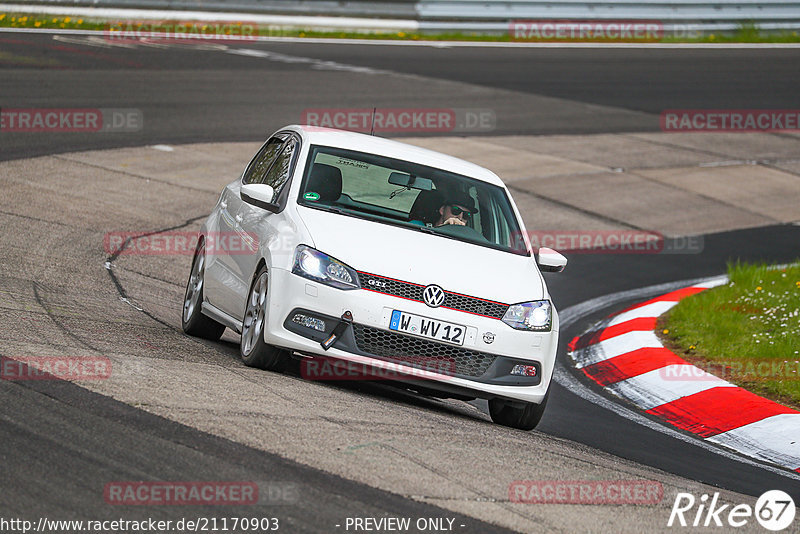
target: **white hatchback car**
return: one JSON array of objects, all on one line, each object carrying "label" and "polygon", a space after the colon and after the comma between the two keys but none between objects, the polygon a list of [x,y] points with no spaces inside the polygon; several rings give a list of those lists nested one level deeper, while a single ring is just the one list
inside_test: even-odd
[{"label": "white hatchback car", "polygon": [[498,424],[532,430],[542,417],[556,357],[559,321],[540,271],[560,272],[566,264],[565,257],[549,249],[532,250],[518,211],[501,179],[486,169],[446,155],[378,137],[342,131],[292,125],[277,132],[266,141],[238,179],[227,185],[201,231],[183,305],[183,329],[187,334],[218,340],[227,326],[241,334],[241,354],[246,365],[279,371],[288,357],[313,358],[325,357],[398,373],[407,387],[427,394],[462,399],[487,398],[492,419]]}]

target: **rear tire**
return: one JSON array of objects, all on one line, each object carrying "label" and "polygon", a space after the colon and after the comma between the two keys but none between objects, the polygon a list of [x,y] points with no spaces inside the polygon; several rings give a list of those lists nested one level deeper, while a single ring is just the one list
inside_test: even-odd
[{"label": "rear tire", "polygon": [[215,341],[221,337],[226,327],[214,320],[202,314],[205,256],[204,240],[201,239],[197,246],[193,259],[189,278],[186,289],[182,315],[182,330],[189,335]]},{"label": "rear tire", "polygon": [[549,389],[541,404],[526,402],[521,407],[518,403],[514,404],[510,401],[496,398],[489,400],[489,409],[491,418],[493,422],[500,425],[527,431],[535,428],[539,423],[545,410],[549,394]]},{"label": "rear tire", "polygon": [[268,281],[268,276],[266,266],[262,266],[257,272],[251,285],[248,295],[242,329],[240,352],[243,361],[247,366],[279,372],[284,369],[286,361],[286,353],[281,349],[268,345],[264,341],[264,329],[266,322],[266,316]]}]

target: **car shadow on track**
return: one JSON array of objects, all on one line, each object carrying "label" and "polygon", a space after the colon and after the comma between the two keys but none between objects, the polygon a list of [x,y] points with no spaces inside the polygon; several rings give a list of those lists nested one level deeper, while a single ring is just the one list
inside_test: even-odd
[{"label": "car shadow on track", "polygon": [[[281,372],[261,370],[260,372],[268,374],[279,374],[305,383],[312,387],[325,387],[365,397],[365,400],[379,399],[411,407],[419,408],[444,415],[453,416],[463,419],[491,424],[490,417],[473,404],[452,399],[442,399],[409,389],[411,386],[400,381],[384,380],[366,380],[362,378],[351,380],[314,380],[304,377],[301,368],[301,360],[293,357],[288,359],[286,368]],[[231,358],[231,363],[244,367],[239,352],[239,337],[227,332],[219,342],[207,342],[209,347],[215,347]]]}]

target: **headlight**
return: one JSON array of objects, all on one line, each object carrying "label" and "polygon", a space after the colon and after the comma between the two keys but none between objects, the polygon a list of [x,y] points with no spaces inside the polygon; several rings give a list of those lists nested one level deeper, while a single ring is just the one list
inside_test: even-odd
[{"label": "headlight", "polygon": [[543,332],[550,331],[552,327],[552,307],[549,300],[540,300],[510,306],[502,319],[503,322],[516,329],[523,330]]},{"label": "headlight", "polygon": [[304,245],[299,245],[296,250],[292,272],[297,275],[317,281],[343,290],[357,289],[361,287],[356,271],[339,261],[319,251]]}]

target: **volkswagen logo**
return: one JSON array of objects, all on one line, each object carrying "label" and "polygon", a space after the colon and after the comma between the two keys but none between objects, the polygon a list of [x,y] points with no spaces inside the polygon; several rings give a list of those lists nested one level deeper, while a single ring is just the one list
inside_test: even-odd
[{"label": "volkswagen logo", "polygon": [[426,305],[430,307],[439,307],[444,303],[445,299],[445,293],[443,289],[437,285],[428,285],[423,292],[423,299]]}]

